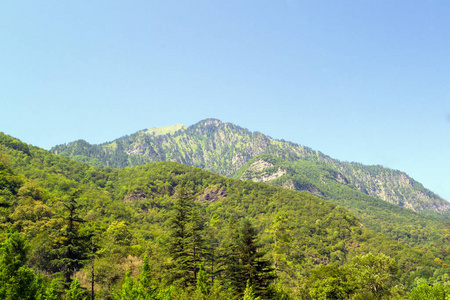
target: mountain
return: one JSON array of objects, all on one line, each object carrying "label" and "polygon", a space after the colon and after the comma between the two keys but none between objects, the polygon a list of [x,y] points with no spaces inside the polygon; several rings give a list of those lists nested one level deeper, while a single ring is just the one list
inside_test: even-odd
[{"label": "mountain", "polygon": [[[78,189],[79,214],[85,222],[80,223],[80,231],[96,235],[96,242],[100,250],[94,266],[88,261],[79,267],[76,275],[86,287],[92,269],[96,274],[96,290],[101,299],[110,299],[113,287],[121,284],[126,270],[133,271],[142,263],[142,257],[148,254],[154,279],[161,286],[170,279],[171,266],[168,245],[170,241],[171,220],[177,199],[177,191],[182,187],[188,188],[205,226],[209,226],[207,239],[210,258],[212,253],[218,260],[233,241],[229,235],[239,219],[249,219],[258,230],[262,248],[271,257],[279,259],[280,281],[286,291],[293,294],[301,292],[320,282],[317,277],[311,282],[310,276],[323,265],[345,268],[351,261],[350,270],[357,270],[354,264],[363,255],[383,253],[393,258],[398,269],[391,279],[408,288],[420,277],[447,276],[442,268],[449,262],[445,232],[440,221],[427,218],[407,209],[368,196],[375,206],[384,206],[395,213],[390,216],[399,223],[406,223],[417,242],[413,247],[387,237],[364,226],[358,218],[346,209],[313,195],[326,195],[327,189],[313,182],[309,192],[292,190],[261,183],[230,178],[175,162],[160,162],[120,169],[92,167],[26,144],[9,136],[0,133],[0,239],[11,227],[22,232],[31,247],[30,266],[40,273],[57,275],[59,271],[50,263],[57,238],[66,207],[65,202]],[[290,159],[267,156],[256,157],[246,165],[241,176],[255,176],[247,172],[268,171],[268,163],[280,169]],[[329,183],[343,181],[337,172],[328,167]],[[274,240],[281,230],[285,231],[285,240],[277,244]],[[324,161],[303,161],[325,167]],[[162,134],[160,137],[175,139],[180,136]],[[293,184],[299,184],[287,168],[285,174],[291,174]],[[210,271],[211,261],[205,260],[204,266]],[[310,176],[319,169],[311,167]],[[139,133],[145,139],[147,134]]]},{"label": "mountain", "polygon": [[[230,123],[224,123],[215,119],[207,119],[188,127],[180,125],[149,130],[143,130],[131,135],[122,137],[112,142],[99,145],[92,145],[83,140],[79,140],[65,145],[59,145],[50,149],[53,153],[64,156],[99,167],[107,167],[120,168],[160,161],[176,161],[191,166],[196,166],[223,175],[232,177],[242,173],[241,169],[252,159],[262,154],[267,154],[282,159],[285,163],[310,162],[316,162],[333,171],[340,184],[358,190],[363,193],[418,212],[433,212],[448,213],[450,209],[450,203],[439,197],[403,172],[378,166],[367,166],[357,163],[340,162],[318,151],[283,140],[276,140],[258,132],[253,132]],[[301,184],[293,185],[288,180],[284,184],[288,187],[301,190],[305,189]],[[254,180],[270,182],[273,178],[253,178]],[[280,177],[284,171],[280,170],[275,176]],[[297,172],[302,172],[302,168],[294,168]]]}]

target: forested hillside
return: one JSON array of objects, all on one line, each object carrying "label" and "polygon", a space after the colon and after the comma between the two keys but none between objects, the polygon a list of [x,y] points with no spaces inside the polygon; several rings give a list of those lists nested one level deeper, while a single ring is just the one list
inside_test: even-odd
[{"label": "forested hillside", "polygon": [[[46,299],[82,299],[93,291],[96,299],[258,299],[367,299],[422,299],[425,294],[449,295],[449,234],[436,226],[445,224],[422,217],[420,229],[429,231],[435,240],[430,243],[418,239],[413,247],[389,238],[366,227],[361,220],[345,209],[310,193],[327,198],[327,189],[312,182],[310,191],[297,191],[256,182],[237,180],[174,162],[161,162],[121,169],[97,168],[30,146],[4,134],[0,134],[0,298],[9,299]],[[313,178],[314,168],[310,166],[311,170],[307,178]],[[373,206],[383,203],[373,197]],[[299,184],[292,172],[292,184]],[[405,221],[413,215],[403,215]]]},{"label": "forested hillside", "polygon": [[232,176],[251,159],[261,154],[269,154],[283,159],[294,164],[299,161],[321,162],[338,173],[343,178],[341,183],[364,193],[394,204],[416,211],[439,212],[447,215],[450,210],[450,203],[442,199],[402,172],[385,168],[381,166],[366,166],[361,164],[341,162],[312,149],[282,140],[275,140],[258,132],[253,133],[245,129],[230,123],[224,123],[214,119],[208,119],[186,128],[179,125],[163,129],[144,130],[101,145],[92,145],[82,140],[52,148],[52,152],[59,155],[68,156],[75,160],[99,167],[108,167],[119,168],[160,161],[176,161],[191,166],[199,167],[226,176]]},{"label": "forested hillside", "polygon": [[364,225],[391,238],[413,246],[426,248],[431,245],[440,248],[445,247],[446,241],[440,238],[446,234],[445,222],[432,217],[426,216],[390,203],[382,201],[375,197],[371,196],[351,187],[345,177],[323,162],[300,160],[293,162],[270,155],[263,154],[253,158],[236,173],[234,177],[245,180],[250,180],[258,182],[265,182],[275,186],[279,186],[294,190],[309,192],[329,201],[342,206],[350,211],[361,220]]}]

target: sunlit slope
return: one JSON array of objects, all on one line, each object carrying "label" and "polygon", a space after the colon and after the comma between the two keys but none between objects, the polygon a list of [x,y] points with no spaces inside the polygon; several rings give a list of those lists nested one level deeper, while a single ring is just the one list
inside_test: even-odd
[{"label": "sunlit slope", "polygon": [[320,152],[282,140],[275,140],[259,132],[253,132],[230,123],[224,123],[214,119],[208,119],[186,128],[178,124],[166,130],[157,129],[140,131],[134,134],[120,138],[112,142],[99,145],[92,145],[82,140],[77,141],[64,145],[57,146],[52,149],[53,153],[64,156],[99,167],[108,167],[119,168],[160,161],[176,161],[191,166],[199,167],[226,176],[232,176],[251,159],[261,154],[270,154],[283,159],[294,164],[300,161],[320,162],[343,176],[343,183],[347,186],[383,200],[416,211],[437,212],[442,213],[450,211],[450,203],[444,200],[401,171],[393,170],[379,166],[367,166],[356,163],[340,162]]}]

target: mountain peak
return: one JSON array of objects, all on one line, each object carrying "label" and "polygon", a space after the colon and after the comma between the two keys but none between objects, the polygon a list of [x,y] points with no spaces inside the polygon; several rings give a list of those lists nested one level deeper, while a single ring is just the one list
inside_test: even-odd
[{"label": "mountain peak", "polygon": [[213,118],[210,118],[203,120],[197,123],[197,125],[199,125],[210,126],[210,125],[218,127],[219,126],[223,124],[221,120]]}]

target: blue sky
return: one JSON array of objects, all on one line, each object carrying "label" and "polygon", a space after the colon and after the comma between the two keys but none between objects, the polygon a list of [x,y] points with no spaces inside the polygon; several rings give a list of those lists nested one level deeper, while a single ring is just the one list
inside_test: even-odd
[{"label": "blue sky", "polygon": [[102,143],[141,129],[180,123],[190,125],[206,118],[213,117],[280,139],[288,140],[313,148],[340,160],[382,165],[403,171],[446,199],[450,200],[450,17],[450,1],[183,1],[170,1],[4,1],[0,14],[0,130],[25,142],[48,149],[57,144],[83,139],[91,143]]}]

